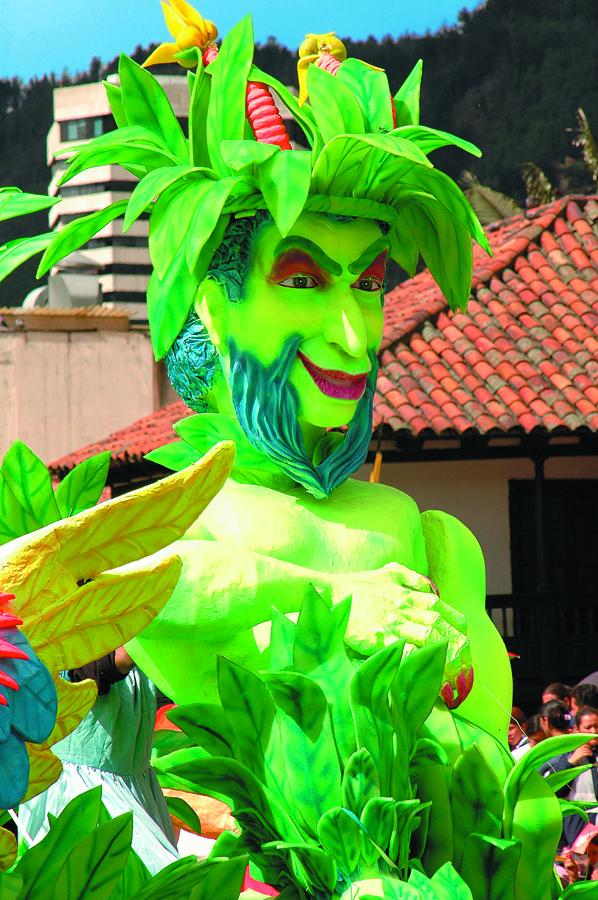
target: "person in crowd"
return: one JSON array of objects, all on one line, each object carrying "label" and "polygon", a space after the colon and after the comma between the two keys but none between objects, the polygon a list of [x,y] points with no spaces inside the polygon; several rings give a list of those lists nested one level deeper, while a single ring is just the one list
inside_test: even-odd
[{"label": "person in crowd", "polygon": [[579,682],[571,691],[570,706],[572,715],[576,717],[581,708],[585,708],[598,709],[598,688],[595,684],[584,682]]},{"label": "person in crowd", "polygon": [[571,729],[570,726],[567,706],[562,702],[558,700],[550,700],[542,705],[539,711],[539,718],[540,726],[546,737],[558,736],[569,733]]},{"label": "person in crowd", "polygon": [[590,824],[584,827],[571,847],[565,847],[555,860],[557,873],[563,886],[582,881],[592,880],[598,882],[598,827]]},{"label": "person in crowd", "polygon": [[178,859],[173,828],[165,801],[150,763],[150,758],[156,711],[155,687],[136,666],[123,646],[86,666],[63,673],[72,682],[94,679],[98,688],[98,696],[92,709],[72,733],[52,748],[63,763],[63,771],[58,780],[46,791],[20,806],[19,819],[23,838],[37,843],[49,831],[48,813],[58,815],[72,798],[98,785],[102,787],[102,801],[112,818],[128,810],[133,813],[133,848],[152,874]]},{"label": "person in crowd", "polygon": [[545,704],[553,700],[557,700],[563,703],[566,708],[566,717],[569,730],[573,729],[574,723],[574,717],[571,711],[571,687],[561,682],[553,682],[546,686],[542,693],[542,703]]},{"label": "person in crowd", "polygon": [[[572,801],[584,801],[598,804],[598,709],[583,707],[576,713],[575,730],[581,734],[588,734],[588,740],[572,752],[552,758],[539,769],[542,775],[590,764],[589,769],[575,777],[572,782],[557,793]],[[565,817],[561,844],[572,845],[584,827],[584,820],[578,815],[573,814]],[[596,813],[589,813],[590,824],[596,824]]]},{"label": "person in crowd", "polygon": [[545,704],[552,700],[558,700],[564,703],[568,707],[570,707],[570,703],[571,687],[559,682],[554,682],[545,687],[542,693],[542,703]]},{"label": "person in crowd", "polygon": [[531,747],[527,734],[527,719],[525,714],[522,709],[517,706],[513,706],[508,731],[508,741],[511,752],[514,759],[518,759],[528,751]]},{"label": "person in crowd", "polygon": [[542,728],[539,715],[536,714],[528,718],[526,732],[530,746],[531,747],[535,746],[538,743],[546,739],[546,735]]}]

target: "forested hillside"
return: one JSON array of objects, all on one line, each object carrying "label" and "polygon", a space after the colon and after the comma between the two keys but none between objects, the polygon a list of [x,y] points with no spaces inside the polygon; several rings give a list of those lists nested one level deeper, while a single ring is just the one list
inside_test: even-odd
[{"label": "forested hillside", "polygon": [[[344,38],[349,54],[385,68],[394,91],[420,56],[423,60],[422,123],[454,132],[477,143],[485,153],[479,162],[454,151],[436,154],[436,162],[457,178],[464,167],[473,170],[482,182],[524,201],[520,167],[529,160],[542,167],[561,192],[593,189],[571,146],[576,109],[582,105],[596,134],[598,130],[598,0],[489,0],[472,13],[462,12],[456,27],[423,36],[401,35],[401,22],[389,16],[389,37],[357,42]],[[52,119],[52,89],[57,85],[97,80],[116,69],[116,59],[107,65],[94,58],[88,71],[74,76],[50,76],[23,84],[18,79],[0,81],[0,181],[34,191],[44,190],[48,179],[45,155],[45,138]],[[271,40],[256,49],[256,63],[286,83],[296,83],[296,53]],[[32,284],[33,264],[2,286],[0,304],[19,303]],[[8,227],[0,228],[0,241],[46,227],[44,215]],[[133,57],[141,61],[152,48],[137,48]]]}]

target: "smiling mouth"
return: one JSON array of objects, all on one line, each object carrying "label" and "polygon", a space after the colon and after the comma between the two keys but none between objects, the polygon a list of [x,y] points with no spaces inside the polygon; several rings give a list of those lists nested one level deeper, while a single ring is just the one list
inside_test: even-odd
[{"label": "smiling mouth", "polygon": [[331,370],[320,368],[299,351],[298,356],[304,366],[321,392],[332,398],[355,401],[360,399],[365,391],[369,373],[351,374],[337,370]]}]

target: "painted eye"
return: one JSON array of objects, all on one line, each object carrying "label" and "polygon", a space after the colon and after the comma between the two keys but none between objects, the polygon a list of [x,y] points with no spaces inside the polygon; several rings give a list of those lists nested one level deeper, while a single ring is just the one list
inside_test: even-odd
[{"label": "painted eye", "polygon": [[283,281],[279,282],[280,286],[288,287],[298,289],[310,289],[318,286],[318,282],[312,275],[296,274],[286,278]]},{"label": "painted eye", "polygon": [[372,276],[366,276],[360,278],[350,286],[361,291],[375,293],[379,293],[382,289],[382,284],[379,279]]}]

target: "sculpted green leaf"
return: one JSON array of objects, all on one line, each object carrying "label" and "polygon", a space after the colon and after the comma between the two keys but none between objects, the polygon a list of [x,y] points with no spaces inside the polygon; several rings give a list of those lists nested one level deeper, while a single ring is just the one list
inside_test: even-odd
[{"label": "sculpted green leaf", "polygon": [[119,77],[124,114],[129,125],[138,125],[148,129],[182,162],[189,162],[188,144],[166,94],[159,82],[145,69],[123,54],[119,62]]},{"label": "sculpted green leaf", "polygon": [[196,900],[237,900],[242,886],[248,860],[247,856],[238,856],[227,860],[211,858],[199,863],[198,870],[199,877],[197,882],[199,886],[197,892],[193,895]]},{"label": "sculpted green leaf", "polygon": [[73,157],[57,186],[62,186],[82,171],[105,164],[119,164],[128,169],[140,166],[146,171],[163,166],[177,164],[181,161],[147,128],[129,125],[116,131],[112,131],[97,137],[93,141],[81,146]]},{"label": "sculpted green leaf", "polygon": [[326,699],[317,684],[299,673],[282,672],[263,675],[277,705],[277,710],[272,742],[267,754],[266,782],[272,790],[282,790],[287,801],[291,801],[299,819],[304,823],[310,834],[315,836],[318,820],[328,807],[341,802],[341,785],[339,761],[333,741]]},{"label": "sculpted green leaf", "polygon": [[297,880],[302,885],[317,896],[317,892],[324,892],[329,893],[335,889],[338,877],[338,871],[334,859],[320,848],[312,844],[295,844],[276,841],[264,845],[263,850],[268,851],[288,850],[290,858],[290,867]]},{"label": "sculpted green leaf", "polygon": [[466,838],[461,869],[462,875],[476,897],[491,897],[500,900],[515,900],[517,868],[521,852],[521,842],[490,837],[480,834],[472,833]]},{"label": "sculpted green leaf", "polygon": [[360,817],[365,806],[369,800],[380,795],[379,780],[375,762],[367,749],[363,748],[352,753],[345,767],[342,779],[342,795],[343,805]]},{"label": "sculpted green leaf", "polygon": [[36,276],[40,277],[49,271],[55,263],[81,247],[110,222],[122,216],[127,208],[127,199],[117,201],[98,211],[76,219],[54,234],[53,238],[42,258]]},{"label": "sculpted green leaf", "polygon": [[207,124],[207,146],[212,164],[223,176],[231,170],[223,161],[220,147],[222,140],[239,140],[245,137],[246,86],[253,59],[254,48],[253,31],[250,17],[246,16],[230,31],[221,46],[218,56],[210,65],[211,83]]},{"label": "sculpted green leaf", "polygon": [[174,441],[147,453],[145,458],[174,471],[180,471],[198,460],[201,454],[199,453],[183,441]]},{"label": "sculpted green leaf", "polygon": [[390,134],[412,141],[426,154],[444,146],[455,146],[477,157],[481,157],[482,153],[480,149],[470,142],[446,132],[420,125],[404,125],[392,130]]},{"label": "sculpted green leaf", "polygon": [[170,261],[163,278],[159,277],[157,271],[153,272],[148,283],[147,298],[148,316],[153,350],[156,360],[161,359],[166,353],[183,326],[192,307],[197,291],[197,285],[189,276],[186,255],[186,247],[184,241]]},{"label": "sculpted green leaf", "polygon": [[291,842],[303,842],[305,837],[283,806],[249,769],[233,759],[209,756],[201,749],[191,749],[176,752],[155,762],[155,769],[162,773],[161,780],[162,785],[203,793],[223,800],[232,806],[235,817],[239,819],[238,810],[252,811],[257,836],[258,822],[266,840],[281,839]]},{"label": "sculpted green leaf", "polygon": [[412,203],[403,209],[403,217],[420,249],[422,257],[442,291],[452,309],[465,309],[470,294],[473,259],[470,235],[466,229],[435,200],[419,196],[416,203]]},{"label": "sculpted green leaf", "polygon": [[55,499],[49,472],[43,463],[23,441],[15,441],[6,453],[0,467],[0,473],[15,497],[32,521],[36,523],[36,529],[62,518]]},{"label": "sculpted green leaf", "polygon": [[311,107],[317,127],[325,144],[333,138],[340,134],[362,134],[365,130],[365,123],[362,111],[357,99],[351,90],[340,80],[317,66],[309,66],[307,73],[307,82]]},{"label": "sculpted green leaf", "polygon": [[439,900],[473,900],[472,894],[468,886],[459,875],[451,863],[446,863],[433,875],[431,882],[438,896]]},{"label": "sculpted green leaf", "polygon": [[122,94],[120,86],[106,80],[102,82],[104,88],[107,96],[113,117],[118,128],[124,127],[128,124],[125,113],[122,100]]},{"label": "sculpted green leaf", "polygon": [[318,822],[318,837],[323,847],[335,860],[340,870],[345,876],[349,876],[356,868],[360,857],[362,842],[362,831],[360,826],[341,806],[327,810]]},{"label": "sculpted green leaf", "polygon": [[423,64],[421,58],[415,65],[413,69],[394,97],[394,102],[396,111],[397,125],[419,125],[420,91]]},{"label": "sculpted green leaf", "polygon": [[356,670],[350,685],[350,699],[355,725],[358,747],[365,747],[377,762],[381,793],[385,796],[389,795],[392,766],[393,738],[394,732],[390,710],[389,695],[392,683],[398,672],[405,641],[399,640],[394,644],[378,652],[368,659]]},{"label": "sculpted green leaf", "polygon": [[392,98],[387,77],[385,71],[376,71],[360,60],[349,58],[341,64],[336,77],[348,87],[354,97],[358,99],[362,109],[366,114],[370,131],[374,132],[383,131],[391,131],[394,127],[391,104]]},{"label": "sculpted green leaf", "polygon": [[[228,199],[232,196],[251,195],[255,193],[255,184],[246,177],[238,176],[224,179],[214,182],[207,182],[205,189],[197,193],[197,200],[193,200],[187,240],[186,258],[189,272],[196,272],[201,253],[204,247],[217,227]],[[205,272],[196,273],[198,281],[202,279]]]},{"label": "sculpted green leaf", "polygon": [[316,741],[320,735],[325,717],[328,711],[326,698],[322,690],[315,681],[298,672],[285,672],[271,673],[262,673],[262,678],[268,688],[277,707],[283,710],[287,715],[291,717],[312,742]]},{"label": "sculpted green leaf", "polygon": [[0,222],[13,218],[47,209],[60,202],[60,197],[52,197],[24,192],[17,188],[7,188],[0,191]]},{"label": "sculpted green leaf", "polygon": [[19,860],[15,870],[23,880],[22,900],[53,900],[58,877],[66,857],[82,838],[95,830],[100,815],[101,801],[101,787],[96,787],[72,799],[57,818],[53,816],[49,819],[50,829],[42,841],[30,848]]},{"label": "sculpted green leaf", "polygon": [[166,798],[167,805],[170,815],[175,817],[185,825],[189,829],[197,834],[201,834],[201,824],[196,812],[183,798],[172,796]]},{"label": "sculpted green leaf", "polygon": [[76,900],[92,896],[98,900],[108,900],[125,867],[131,846],[133,827],[133,817],[131,813],[124,813],[96,829],[81,839],[71,851],[66,859],[57,879],[63,897]]},{"label": "sculpted green leaf", "polygon": [[285,236],[293,226],[304,207],[310,189],[311,169],[311,155],[306,151],[287,151],[274,155],[259,167],[259,184],[263,197],[281,235]]},{"label": "sculpted green leaf", "polygon": [[58,485],[55,492],[55,497],[60,513],[59,518],[64,518],[78,513],[95,505],[99,500],[105,485],[110,463],[111,456],[110,451],[104,451],[83,461],[74,467]]},{"label": "sculpted green leaf", "polygon": [[129,199],[123,225],[123,232],[127,231],[143,212],[166,190],[187,176],[194,174],[200,180],[206,177],[210,170],[200,169],[190,165],[181,165],[177,166],[169,166],[157,169],[147,175],[135,188]]},{"label": "sculpted green leaf", "polygon": [[261,143],[254,140],[224,140],[221,144],[222,157],[228,166],[235,171],[240,171],[246,168],[250,168],[254,166],[259,166],[276,154],[281,153],[280,149],[277,145],[271,144]]},{"label": "sculpted green leaf", "polygon": [[25,238],[15,239],[0,247],[0,282],[7,277],[23,263],[32,257],[45,250],[55,236],[55,232],[51,232]]},{"label": "sculpted green leaf", "polygon": [[293,661],[293,648],[296,630],[296,624],[284,614],[273,607],[271,617],[271,625],[270,644],[265,653],[266,664],[270,670],[274,670],[291,668]]},{"label": "sculpted green leaf", "polygon": [[577,766],[561,771],[552,772],[552,773],[546,776],[545,780],[556,793],[562,788],[571,782],[579,775],[593,767],[591,764],[586,765]]},{"label": "sculpted green leaf", "polygon": [[572,734],[547,738],[518,760],[508,776],[503,789],[504,799],[504,816],[503,831],[506,836],[510,837],[515,805],[520,791],[529,777],[536,772],[538,767],[553,757],[572,751],[584,743],[584,736],[580,734]]},{"label": "sculpted green leaf", "polygon": [[207,122],[211,83],[211,79],[205,72],[202,61],[200,61],[195,74],[188,72],[190,97],[189,110],[189,141],[191,161],[196,166],[210,166],[210,161],[207,139]]},{"label": "sculpted green leaf", "polygon": [[177,706],[168,712],[168,718],[199,746],[212,755],[233,757],[233,748],[235,741],[235,735],[228,718],[221,707],[214,704],[197,703],[181,706]]},{"label": "sculpted green leaf", "polygon": [[406,654],[401,663],[400,678],[395,679],[391,688],[392,703],[398,707],[397,714],[404,722],[412,743],[415,735],[428,717],[439,694],[443,676],[446,656],[446,642],[439,641],[420,648],[417,653]]},{"label": "sculpted green leaf", "polygon": [[501,837],[501,830],[503,810],[503,799],[501,786],[492,770],[475,744],[465,751],[454,766],[451,790],[452,796],[454,851],[453,861],[459,868],[467,838],[470,833],[475,832],[496,838]]},{"label": "sculpted green leaf", "polygon": [[350,599],[343,600],[331,610],[316,590],[310,587],[303,601],[296,629],[293,651],[293,662],[294,668],[307,674],[319,684],[330,706],[334,739],[339,757],[345,763],[356,748],[354,727],[349,705],[349,686],[354,670],[344,650],[344,637],[350,612]]},{"label": "sculpted green leaf", "polygon": [[261,679],[247,669],[220,656],[218,663],[218,689],[223,708],[230,723],[234,725],[236,753],[241,762],[263,777],[264,769],[264,759],[268,746],[275,713],[275,708],[267,688]]}]

